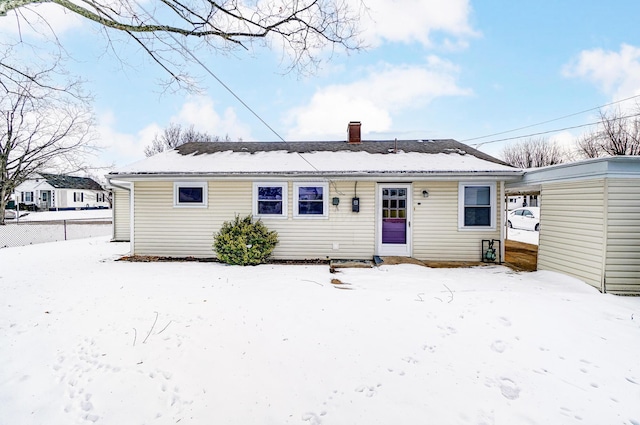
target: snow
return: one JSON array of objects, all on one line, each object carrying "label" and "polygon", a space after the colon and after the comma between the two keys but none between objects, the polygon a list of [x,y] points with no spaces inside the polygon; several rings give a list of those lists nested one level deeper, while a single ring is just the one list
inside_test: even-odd
[{"label": "snow", "polygon": [[539,231],[533,231],[518,229],[509,228],[506,233],[507,239],[516,241],[535,245],[539,244]]},{"label": "snow", "polygon": [[207,154],[180,155],[176,150],[170,150],[118,169],[116,173],[125,174],[136,173],[224,173],[323,172],[354,173],[363,172],[419,172],[426,173],[449,172],[470,172],[487,171],[517,173],[521,170],[480,159],[472,155],[448,154],[429,154],[414,152],[399,152],[395,154],[375,154],[364,152],[328,152],[290,153],[286,151],[277,151],[252,153],[225,151]]},{"label": "snow", "polygon": [[[0,249],[0,424],[79,424],[391,424],[414,423],[453,424],[640,424],[640,297],[621,297],[600,293],[580,281],[552,272],[517,273],[501,266],[460,269],[433,269],[412,265],[381,266],[373,269],[348,269],[332,275],[326,265],[264,265],[246,268],[215,263],[134,263],[115,260],[128,252],[129,244],[108,242],[108,237]],[[344,285],[331,285],[331,279],[339,279]]]},{"label": "snow", "polygon": [[[111,221],[113,213],[111,209],[88,209],[86,210],[68,210],[52,211],[30,212],[26,215],[20,217],[19,222],[33,221],[47,221],[70,220],[88,220]],[[23,215],[25,212],[21,212]],[[11,220],[12,223],[15,220]]]}]

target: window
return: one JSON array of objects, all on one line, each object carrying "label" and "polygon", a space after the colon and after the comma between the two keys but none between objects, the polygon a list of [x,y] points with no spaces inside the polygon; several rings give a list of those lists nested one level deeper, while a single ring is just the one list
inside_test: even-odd
[{"label": "window", "polygon": [[22,198],[21,202],[33,202],[33,192],[22,192],[21,194]]},{"label": "window", "polygon": [[253,215],[259,217],[282,218],[287,218],[287,192],[288,188],[287,183],[254,183],[253,192]]},{"label": "window", "polygon": [[207,182],[174,182],[174,207],[207,207]]},{"label": "window", "polygon": [[74,192],[74,202],[82,202],[84,201],[83,196],[84,194],[81,192]]},{"label": "window", "polygon": [[328,205],[329,191],[327,183],[319,182],[302,182],[294,184],[294,208],[293,213],[296,218],[324,218],[328,217]]},{"label": "window", "polygon": [[495,210],[496,197],[495,195],[496,187],[495,183],[481,184],[460,183],[459,188],[459,228],[464,229],[479,229],[483,230],[490,229],[495,229]]},{"label": "window", "polygon": [[105,202],[105,194],[100,192],[96,194],[96,202]]}]

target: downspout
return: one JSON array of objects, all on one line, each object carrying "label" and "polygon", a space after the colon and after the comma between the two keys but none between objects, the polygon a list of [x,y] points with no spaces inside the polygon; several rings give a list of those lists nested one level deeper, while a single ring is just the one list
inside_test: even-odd
[{"label": "downspout", "polygon": [[600,290],[602,293],[606,293],[606,275],[607,265],[608,243],[608,202],[609,196],[608,187],[609,179],[605,177],[604,181],[603,186],[604,195],[603,193],[603,239],[602,248],[603,246],[602,256],[600,282],[601,286]]},{"label": "downspout", "polygon": [[508,204],[505,191],[505,182],[501,180],[500,185],[500,199],[502,199],[502,207],[500,229],[500,255],[501,263],[505,263],[506,246],[505,248],[506,238],[506,226],[507,212]]},{"label": "downspout", "polygon": [[[130,193],[129,197],[130,219],[129,229],[130,233],[130,250],[133,254],[133,186],[126,186],[121,184],[115,183],[109,176],[105,176],[109,185],[110,186],[124,190]],[[115,239],[115,195],[113,199],[112,214],[112,222],[113,224],[112,239]]]}]

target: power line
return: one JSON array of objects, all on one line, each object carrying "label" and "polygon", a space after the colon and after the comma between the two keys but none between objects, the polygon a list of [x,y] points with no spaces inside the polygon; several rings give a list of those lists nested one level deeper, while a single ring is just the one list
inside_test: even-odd
[{"label": "power line", "polygon": [[[167,32],[168,35],[197,63],[236,99],[277,137],[283,142],[286,140],[277,132],[262,118],[246,103],[228,86],[203,63],[197,58],[193,52],[189,49],[180,41],[176,37],[173,33]],[[151,14],[138,2],[136,2],[137,6],[154,21],[156,25],[161,26],[161,24],[156,20],[155,16]]]},{"label": "power line", "polygon": [[[523,135],[500,139],[483,142],[477,144],[469,145],[477,148],[483,145],[504,141],[520,139],[525,137],[529,137],[547,134],[561,131],[596,125],[601,123],[601,121],[596,122],[557,129]],[[640,113],[636,114],[630,115],[620,117],[615,119],[623,119],[636,117],[640,116]],[[502,132],[497,134],[503,134]]]},{"label": "power line", "polygon": [[[639,97],[640,95],[635,95],[630,97],[603,105],[585,110],[538,123],[525,126],[509,130],[482,136],[461,140],[461,142],[466,142],[485,138],[492,137],[517,131],[553,122],[578,115],[596,110],[619,103]],[[539,134],[545,134],[544,132]],[[504,140],[510,140],[509,138]],[[579,128],[577,127],[571,127],[574,128]]]},{"label": "power line", "polygon": [[[216,75],[201,61],[197,58],[193,52],[189,49],[170,32],[166,33],[197,63],[222,86],[232,95],[249,111],[274,134],[283,142],[287,143],[285,139],[277,132],[263,119],[246,103],[227,85]],[[138,7],[145,13],[159,26],[161,25],[156,19],[154,15],[151,14],[137,2]],[[300,158],[315,170],[319,172],[319,169],[315,166],[299,152],[295,152]]]}]

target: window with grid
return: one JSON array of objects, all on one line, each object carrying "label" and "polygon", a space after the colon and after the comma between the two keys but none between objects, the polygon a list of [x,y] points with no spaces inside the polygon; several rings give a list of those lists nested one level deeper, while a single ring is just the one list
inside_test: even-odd
[{"label": "window with grid", "polygon": [[491,229],[495,228],[495,183],[483,184],[467,184],[461,183],[459,187],[459,227],[463,229]]}]

